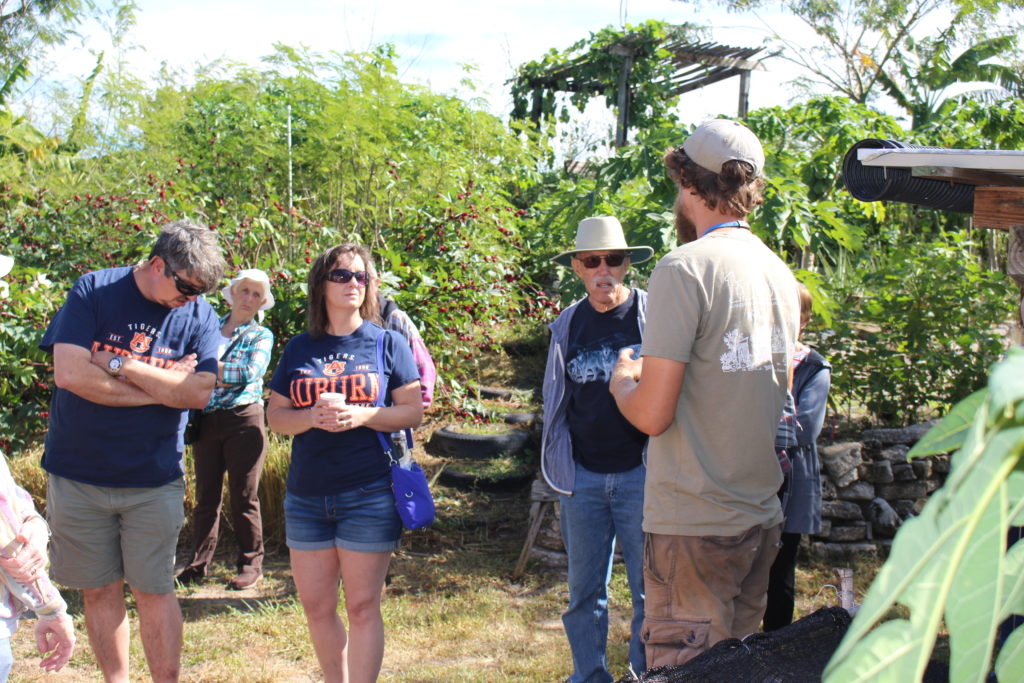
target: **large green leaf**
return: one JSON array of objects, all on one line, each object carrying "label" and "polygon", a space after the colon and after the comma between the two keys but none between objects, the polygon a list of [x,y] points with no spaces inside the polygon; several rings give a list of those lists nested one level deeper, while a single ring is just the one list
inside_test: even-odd
[{"label": "large green leaf", "polygon": [[[880,636],[874,635],[883,628],[872,631],[887,615],[896,602],[907,604],[915,621],[924,616],[928,601],[934,602],[934,596],[940,585],[939,569],[950,564],[950,550],[961,528],[947,529],[940,533],[935,525],[934,510],[929,511],[927,505],[921,516],[907,521],[898,533],[889,559],[877,575],[866,598],[826,671],[829,681],[910,680],[907,676],[878,679],[872,663],[877,659],[873,652],[879,645],[869,646],[868,642],[878,642]],[[900,666],[892,670],[894,675],[906,666],[916,669],[916,663],[902,661],[917,652],[917,637],[901,631],[900,638],[894,638],[891,644],[893,651],[885,660],[890,664],[897,655],[901,662]],[[832,674],[841,670],[849,672],[833,680]],[[917,602],[925,602],[923,609],[915,611],[914,607]],[[905,620],[905,628],[911,629],[913,623]],[[913,641],[915,648],[907,648]],[[863,639],[865,645],[857,647]]]},{"label": "large green leaf", "polygon": [[991,413],[994,420],[1009,407],[1018,405],[1024,398],[1024,348],[1018,347],[1013,347],[1008,350],[1005,360],[993,366],[989,382]]},{"label": "large green leaf", "polygon": [[1019,681],[1024,680],[1024,629],[1019,628],[1011,633],[1001,648],[997,659],[995,669],[999,681]]},{"label": "large green leaf", "polygon": [[984,680],[995,642],[991,636],[997,629],[999,621],[999,609],[1002,597],[1002,566],[1005,531],[1005,495],[997,495],[983,513],[977,531],[970,541],[970,547],[954,576],[955,594],[949,601],[944,615],[951,641],[950,680],[966,682]]},{"label": "large green leaf", "polygon": [[1015,613],[1024,615],[1024,543],[1017,543],[1010,547],[1006,554],[1003,565],[1004,598],[1002,608],[998,616],[1002,620]]},{"label": "large green leaf", "polygon": [[912,458],[953,452],[962,446],[975,415],[987,396],[987,389],[982,389],[972,394],[958,404],[936,425],[929,430],[911,449],[907,455],[908,459]]},{"label": "large green leaf", "polygon": [[[992,396],[987,402],[974,395],[955,410],[956,416],[941,423],[920,452],[946,447],[955,440],[963,443],[953,458],[953,470],[944,487],[934,493],[919,517],[908,521],[898,533],[889,558],[874,581],[862,607],[825,672],[827,681],[901,681],[921,680],[944,617],[950,636],[952,681],[984,681],[990,665],[998,625],[1006,614],[1021,611],[1024,547],[1004,551],[1009,520],[1020,517],[1024,498],[1024,475],[1017,469],[1024,451],[1024,427],[1017,423],[1017,405],[1024,397],[1023,355],[1014,353],[993,369],[989,387]],[[911,618],[884,622],[897,603],[909,609]],[[1017,669],[1016,643],[1003,656],[1008,671]],[[972,405],[975,415],[967,426]]]},{"label": "large green leaf", "polygon": [[828,683],[854,683],[876,681],[887,681],[900,682],[914,680],[914,673],[909,660],[905,655],[919,645],[915,641],[915,635],[910,623],[905,620],[892,620],[878,627],[858,643],[858,657],[839,661],[833,660],[826,672]]},{"label": "large green leaf", "polygon": [[973,466],[982,455],[986,445],[988,417],[990,409],[990,401],[985,401],[979,408],[974,421],[967,430],[963,444],[959,450],[954,453],[951,459],[951,471],[943,488],[952,491],[959,487],[963,479],[969,475]]}]

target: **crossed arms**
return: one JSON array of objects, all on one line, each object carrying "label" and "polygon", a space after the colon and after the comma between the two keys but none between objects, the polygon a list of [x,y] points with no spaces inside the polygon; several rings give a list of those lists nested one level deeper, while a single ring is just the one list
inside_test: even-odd
[{"label": "crossed arms", "polygon": [[118,377],[111,376],[105,369],[109,360],[114,354],[107,351],[91,351],[83,347],[67,343],[55,343],[53,349],[55,382],[57,386],[96,404],[113,407],[128,407],[158,404],[180,409],[203,408],[207,405],[217,377],[211,372],[195,372],[196,358],[194,354],[187,355],[169,367],[159,368],[126,356]]}]

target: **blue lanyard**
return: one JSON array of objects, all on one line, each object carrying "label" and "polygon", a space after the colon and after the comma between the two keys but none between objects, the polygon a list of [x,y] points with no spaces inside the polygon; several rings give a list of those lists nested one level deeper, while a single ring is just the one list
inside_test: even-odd
[{"label": "blue lanyard", "polygon": [[702,238],[711,232],[721,228],[734,227],[743,228],[749,230],[750,226],[746,221],[734,220],[713,225],[704,231],[701,235]]}]

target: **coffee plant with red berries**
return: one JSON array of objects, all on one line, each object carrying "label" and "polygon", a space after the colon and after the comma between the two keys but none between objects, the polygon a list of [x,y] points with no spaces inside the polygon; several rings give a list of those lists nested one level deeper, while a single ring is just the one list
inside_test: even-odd
[{"label": "coffee plant with red berries", "polygon": [[[533,182],[531,150],[497,119],[457,100],[398,82],[387,47],[362,55],[348,55],[339,64],[282,48],[273,71],[242,70],[205,76],[192,86],[139,93],[134,117],[121,128],[139,131],[132,142],[93,157],[49,158],[49,165],[25,159],[25,173],[13,175],[0,191],[0,251],[17,259],[8,297],[0,300],[0,430],[17,447],[42,433],[51,386],[50,358],[36,348],[44,329],[76,278],[89,270],[135,263],[146,257],[159,225],[185,216],[217,231],[230,271],[257,266],[270,274],[277,303],[265,319],[280,346],[305,328],[306,278],[310,262],[325,248],[346,240],[367,243],[379,257],[386,291],[417,323],[440,368],[442,405],[452,394],[444,389],[469,377],[481,352],[495,347],[500,329],[511,324],[542,324],[555,309],[540,284],[548,263],[535,255],[537,224],[524,197]],[[225,304],[216,292],[210,301],[222,312]],[[52,287],[36,281],[44,273]],[[292,136],[288,145],[289,104]]]}]

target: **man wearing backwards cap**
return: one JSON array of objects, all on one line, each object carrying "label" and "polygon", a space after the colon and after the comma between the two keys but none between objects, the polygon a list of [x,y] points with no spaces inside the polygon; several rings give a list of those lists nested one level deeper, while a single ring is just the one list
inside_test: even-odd
[{"label": "man wearing backwards cap", "polygon": [[616,537],[624,558],[633,606],[629,660],[631,668],[637,676],[645,670],[645,657],[640,635],[644,613],[642,512],[647,436],[630,424],[618,410],[608,388],[617,353],[624,348],[639,350],[643,338],[647,293],[622,285],[630,264],[648,261],[654,252],[649,246],[628,247],[620,224],[615,217],[592,217],[579,222],[575,248],[553,258],[556,263],[571,267],[584,283],[588,295],[568,308],[550,325],[552,334],[543,388],[544,424],[542,447],[542,471],[550,486],[561,493],[560,506],[561,529],[568,555],[569,605],[562,619],[573,657],[574,673],[568,680],[574,683],[609,683],[614,679],[607,669],[608,586]]},{"label": "man wearing backwards cap", "polygon": [[783,479],[773,444],[787,391],[790,360],[800,318],[796,284],[787,266],[750,231],[745,216],[762,202],[764,153],[756,135],[737,122],[717,119],[699,126],[682,146],[667,151],[664,162],[679,191],[675,207],[677,233],[683,244],[660,260],[650,279],[650,307],[641,360],[629,350],[622,351],[610,386],[620,411],[637,427],[651,436],[644,510],[646,613],[643,634],[649,667],[682,664],[723,639],[756,632],[765,608],[769,571],[777,551],[783,518],[777,492]]}]

